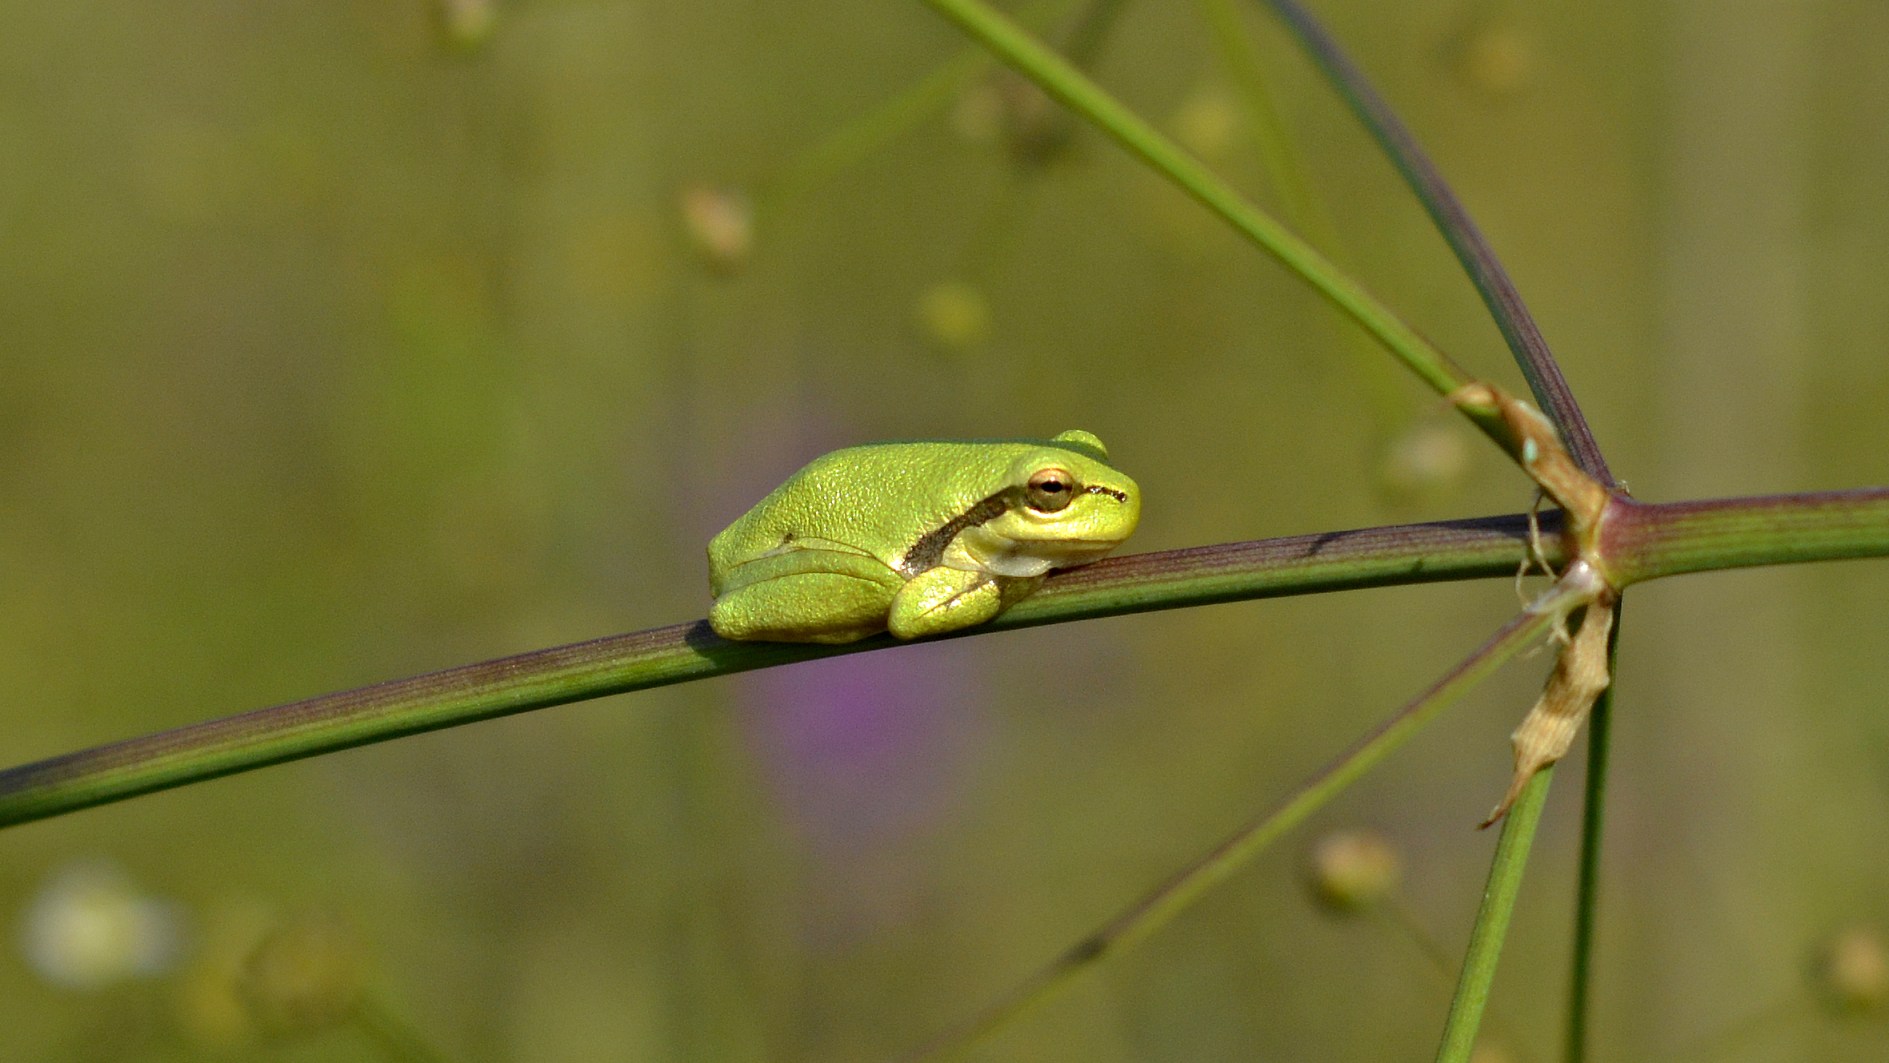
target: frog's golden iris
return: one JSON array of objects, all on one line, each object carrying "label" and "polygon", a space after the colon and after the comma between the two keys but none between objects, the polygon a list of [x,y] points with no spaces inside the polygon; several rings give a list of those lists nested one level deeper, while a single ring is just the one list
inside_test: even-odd
[{"label": "frog's golden iris", "polygon": [[1074,429],[1047,440],[883,443],[843,449],[820,457],[799,471],[714,538],[708,547],[714,631],[729,639],[840,643],[888,630],[899,638],[916,638],[982,623],[1034,589],[1046,572],[1096,561],[1126,539],[1138,523],[1141,495],[1134,481],[1111,466],[1100,439]]}]

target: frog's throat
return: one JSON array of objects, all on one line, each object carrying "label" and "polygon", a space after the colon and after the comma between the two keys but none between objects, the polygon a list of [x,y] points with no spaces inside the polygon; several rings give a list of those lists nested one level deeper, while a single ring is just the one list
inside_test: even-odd
[{"label": "frog's throat", "polygon": [[[945,566],[999,577],[1032,578],[1043,575],[1052,567],[1066,562],[1059,543],[1024,543],[982,527],[972,527],[962,532],[946,551],[942,562]],[[1055,556],[1045,556],[1044,547],[1055,547]]]},{"label": "frog's throat", "polygon": [[1096,561],[1119,545],[1119,539],[1054,538],[1038,540],[1016,539],[984,527],[967,528],[948,548],[941,562],[944,566],[985,573],[993,576],[1029,579],[1040,576],[1054,568],[1069,568]]}]

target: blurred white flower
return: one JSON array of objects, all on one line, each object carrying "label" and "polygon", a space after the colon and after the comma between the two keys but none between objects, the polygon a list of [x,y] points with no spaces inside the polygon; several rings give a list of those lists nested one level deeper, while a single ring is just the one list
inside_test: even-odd
[{"label": "blurred white flower", "polygon": [[21,925],[20,946],[29,966],[50,984],[73,989],[97,989],[128,978],[162,973],[173,965],[180,951],[181,917],[176,904],[141,894],[119,869],[104,861],[71,865],[51,877],[27,906]]}]

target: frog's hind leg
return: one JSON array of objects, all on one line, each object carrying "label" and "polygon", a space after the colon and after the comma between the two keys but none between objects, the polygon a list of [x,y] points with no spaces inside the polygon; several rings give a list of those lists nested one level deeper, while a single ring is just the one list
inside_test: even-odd
[{"label": "frog's hind leg", "polygon": [[716,598],[709,615],[711,627],[727,639],[827,643],[850,642],[885,630],[888,610],[903,581],[886,564],[865,555],[820,549],[796,549],[759,558],[737,567],[728,577],[732,585]]}]

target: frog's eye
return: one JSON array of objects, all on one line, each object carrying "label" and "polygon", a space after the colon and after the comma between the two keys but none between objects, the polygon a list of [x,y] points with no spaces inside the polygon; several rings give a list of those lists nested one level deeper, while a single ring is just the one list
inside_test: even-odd
[{"label": "frog's eye", "polygon": [[1028,480],[1026,486],[1026,500],[1031,509],[1046,513],[1056,512],[1066,508],[1076,493],[1075,478],[1062,468],[1050,467],[1036,471]]}]

